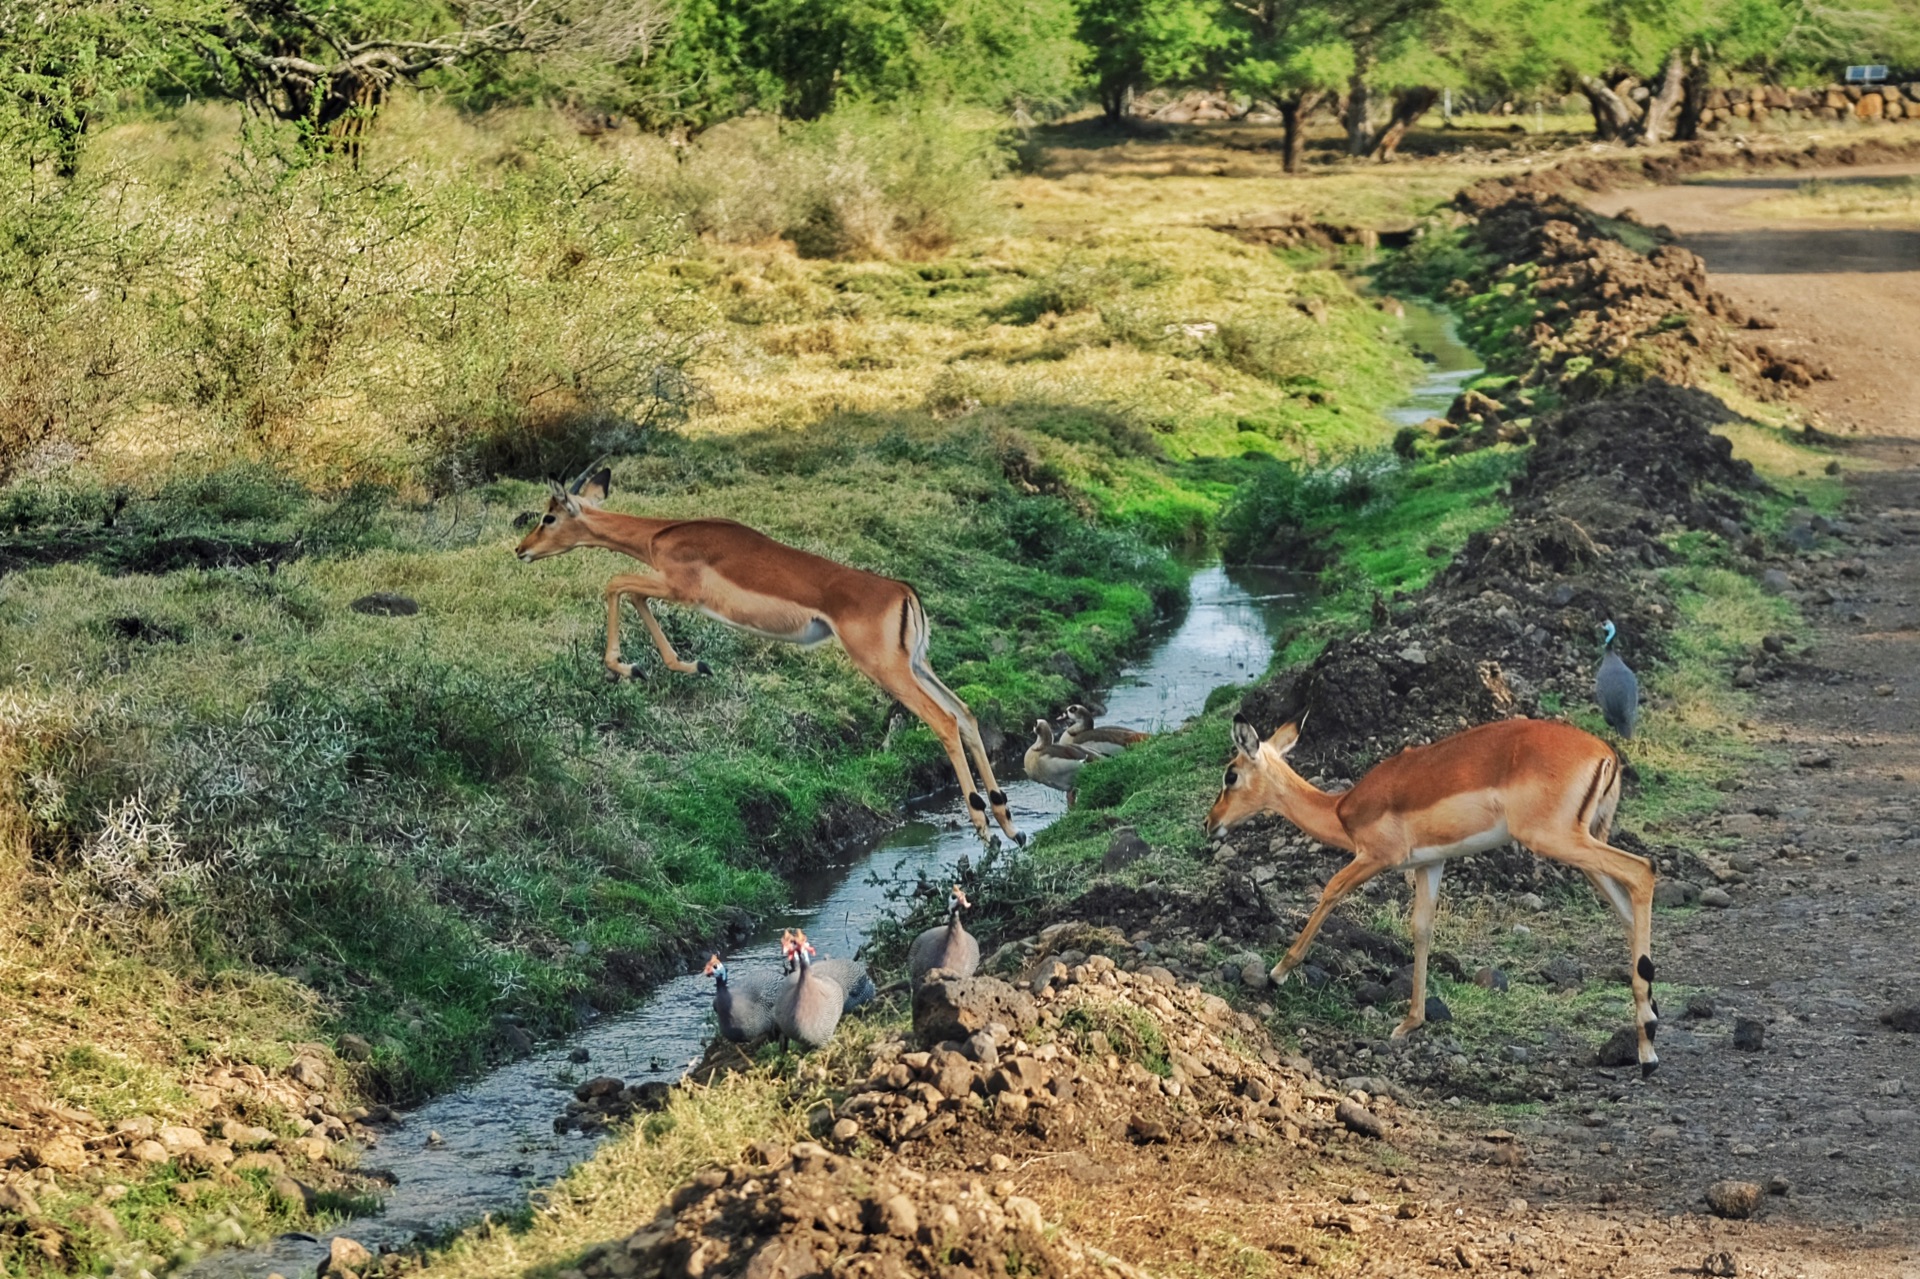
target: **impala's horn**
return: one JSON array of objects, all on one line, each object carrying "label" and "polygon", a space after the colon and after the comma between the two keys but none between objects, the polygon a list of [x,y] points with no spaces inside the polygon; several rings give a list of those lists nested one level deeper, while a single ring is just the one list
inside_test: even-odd
[{"label": "impala's horn", "polygon": [[605,497],[610,488],[611,471],[604,464],[608,455],[604,454],[586,467],[570,488],[574,495],[595,501]]}]

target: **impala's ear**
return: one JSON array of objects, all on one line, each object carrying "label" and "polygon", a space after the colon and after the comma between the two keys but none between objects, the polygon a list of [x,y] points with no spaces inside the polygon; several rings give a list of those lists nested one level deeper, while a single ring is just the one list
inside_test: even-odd
[{"label": "impala's ear", "polygon": [[1250,760],[1257,758],[1261,743],[1260,736],[1251,721],[1237,716],[1232,727],[1232,738],[1237,751]]},{"label": "impala's ear", "polygon": [[1284,759],[1297,745],[1307,713],[1303,712],[1298,718],[1281,726],[1267,740],[1267,744]]},{"label": "impala's ear", "polygon": [[597,471],[583,478],[574,486],[573,493],[585,504],[596,505],[605,499],[610,492],[611,476],[610,468],[602,467]]}]

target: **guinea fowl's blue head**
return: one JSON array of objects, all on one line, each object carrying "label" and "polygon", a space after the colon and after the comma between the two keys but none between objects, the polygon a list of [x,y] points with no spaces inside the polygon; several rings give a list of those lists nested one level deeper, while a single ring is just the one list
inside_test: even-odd
[{"label": "guinea fowl's blue head", "polygon": [[718,986],[725,986],[727,982],[727,973],[725,964],[716,953],[712,955],[703,970],[703,975],[710,975],[714,977]]},{"label": "guinea fowl's blue head", "polygon": [[1615,638],[1617,633],[1615,624],[1610,619],[1603,622],[1603,647],[1609,647]]}]

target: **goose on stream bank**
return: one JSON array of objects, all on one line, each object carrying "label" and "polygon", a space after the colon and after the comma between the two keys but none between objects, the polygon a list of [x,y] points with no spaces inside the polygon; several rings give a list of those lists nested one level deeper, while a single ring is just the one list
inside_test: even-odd
[{"label": "goose on stream bank", "polygon": [[1151,738],[1151,734],[1134,730],[1109,726],[1096,727],[1094,714],[1086,705],[1076,703],[1067,708],[1069,726],[1059,739],[1063,743],[1103,757],[1116,755]]},{"label": "goose on stream bank", "polygon": [[1029,779],[1066,793],[1071,808],[1078,773],[1085,764],[1098,757],[1092,752],[1077,746],[1061,744],[1055,741],[1051,723],[1044,718],[1035,721],[1036,739],[1024,755],[1024,768]]}]

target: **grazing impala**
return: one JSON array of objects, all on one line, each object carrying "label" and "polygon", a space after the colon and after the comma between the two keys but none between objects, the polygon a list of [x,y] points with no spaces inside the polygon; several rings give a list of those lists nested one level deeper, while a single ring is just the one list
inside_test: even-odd
[{"label": "grazing impala", "polygon": [[1344,794],[1329,794],[1304,781],[1285,760],[1298,741],[1300,721],[1285,724],[1263,743],[1251,722],[1236,718],[1232,736],[1237,752],[1227,768],[1221,792],[1205,821],[1215,837],[1257,814],[1276,811],[1314,839],[1352,853],[1352,861],[1330,878],[1298,937],[1270,976],[1278,984],[1299,964],[1333,906],[1383,870],[1406,869],[1414,882],[1412,928],[1415,950],[1411,1007],[1392,1035],[1401,1038],[1424,1023],[1426,969],[1437,895],[1446,860],[1513,842],[1581,871],[1624,920],[1629,930],[1631,980],[1638,1028],[1638,1058],[1644,1076],[1653,1073],[1658,1061],[1653,1045],[1659,1012],[1650,995],[1654,972],[1649,952],[1654,875],[1648,863],[1605,842],[1620,795],[1620,762],[1605,742],[1562,722],[1515,719],[1486,724],[1384,760]]},{"label": "grazing impala", "polygon": [[[621,599],[631,599],[667,668],[680,673],[711,674],[705,661],[687,662],[678,655],[649,608],[650,598],[686,604],[720,621],[763,637],[812,647],[837,636],[854,666],[929,726],[946,750],[976,830],[985,838],[987,805],[1008,837],[1022,842],[994,776],[975,718],[962,700],[938,679],[927,664],[928,621],[915,591],[907,584],[847,566],[783,544],[737,522],[721,519],[648,519],[599,509],[610,488],[610,470],[604,469],[567,489],[555,481],[546,511],[516,548],[519,559],[530,562],[585,546],[627,554],[654,569],[653,573],[616,575],[607,584],[606,668],[617,678],[631,677],[635,667],[620,660]],[[987,794],[983,800],[968,764],[969,750]]]}]

